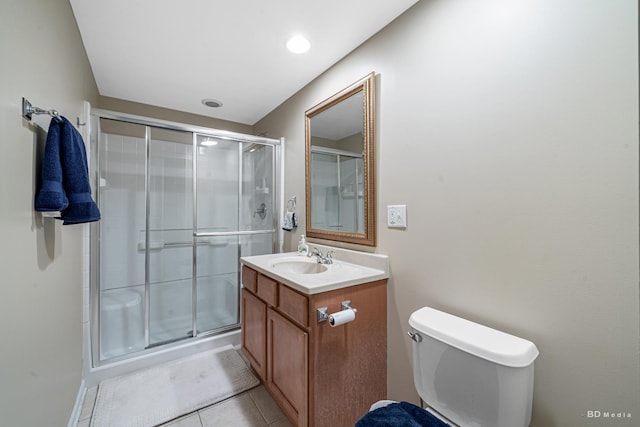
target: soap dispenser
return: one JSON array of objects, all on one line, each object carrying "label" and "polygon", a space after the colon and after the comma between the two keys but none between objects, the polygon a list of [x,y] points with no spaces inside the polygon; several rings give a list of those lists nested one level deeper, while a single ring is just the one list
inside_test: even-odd
[{"label": "soap dispenser", "polygon": [[306,242],[305,237],[306,236],[302,235],[298,244],[298,253],[301,255],[307,255],[309,248]]}]

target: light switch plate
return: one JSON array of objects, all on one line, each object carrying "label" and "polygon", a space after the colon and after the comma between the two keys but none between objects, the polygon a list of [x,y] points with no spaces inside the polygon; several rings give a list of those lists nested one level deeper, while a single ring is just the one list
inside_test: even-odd
[{"label": "light switch plate", "polygon": [[406,211],[406,205],[387,205],[387,226],[393,228],[407,228]]}]

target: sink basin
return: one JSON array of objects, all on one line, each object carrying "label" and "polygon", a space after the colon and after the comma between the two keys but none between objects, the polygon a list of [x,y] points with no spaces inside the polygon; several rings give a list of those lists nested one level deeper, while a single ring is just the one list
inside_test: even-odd
[{"label": "sink basin", "polygon": [[288,252],[240,257],[243,265],[264,275],[303,294],[310,295],[339,289],[385,279],[389,277],[389,270],[388,257],[384,255],[354,251],[321,245],[317,245],[318,249],[325,253],[329,251],[335,252],[332,265],[318,264],[315,257],[302,256],[296,252]]},{"label": "sink basin", "polygon": [[302,274],[316,274],[328,271],[327,265],[320,264],[313,260],[305,258],[299,258],[293,257],[291,258],[282,259],[273,263],[271,267],[276,271],[289,273]]}]

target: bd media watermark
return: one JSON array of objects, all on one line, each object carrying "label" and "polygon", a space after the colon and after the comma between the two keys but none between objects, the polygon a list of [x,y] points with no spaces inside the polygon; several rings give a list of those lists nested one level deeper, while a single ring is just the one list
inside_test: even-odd
[{"label": "bd media watermark", "polygon": [[618,412],[614,412],[594,410],[586,411],[586,417],[592,419],[622,419],[627,418],[625,419],[631,418],[631,413],[622,411]]}]

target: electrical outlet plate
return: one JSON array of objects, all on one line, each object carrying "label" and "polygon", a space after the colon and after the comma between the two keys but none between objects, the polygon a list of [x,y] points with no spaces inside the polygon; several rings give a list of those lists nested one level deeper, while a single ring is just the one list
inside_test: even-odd
[{"label": "electrical outlet plate", "polygon": [[387,205],[387,226],[391,228],[407,228],[406,211],[406,205]]}]

